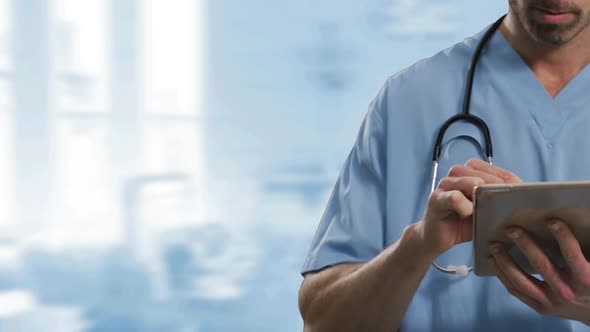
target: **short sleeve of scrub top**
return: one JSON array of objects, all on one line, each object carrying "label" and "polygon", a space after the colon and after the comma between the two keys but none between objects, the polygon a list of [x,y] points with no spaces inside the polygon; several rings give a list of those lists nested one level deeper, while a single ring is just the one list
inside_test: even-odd
[{"label": "short sleeve of scrub top", "polygon": [[387,87],[385,86],[371,104],[358,133],[355,143],[341,171],[325,209],[311,249],[303,268],[302,274],[340,263],[352,263],[368,261],[384,249],[385,198],[386,160],[385,152],[386,136],[385,112],[387,108]]}]

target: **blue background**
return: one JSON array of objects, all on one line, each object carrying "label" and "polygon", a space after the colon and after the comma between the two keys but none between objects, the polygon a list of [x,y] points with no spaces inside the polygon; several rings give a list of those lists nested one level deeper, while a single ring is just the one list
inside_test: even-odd
[{"label": "blue background", "polygon": [[0,331],[178,331],[303,331],[297,307],[297,292],[302,280],[299,271],[332,187],[352,145],[368,105],[388,76],[483,29],[506,10],[505,2],[402,0],[333,1],[129,0],[0,0]]}]

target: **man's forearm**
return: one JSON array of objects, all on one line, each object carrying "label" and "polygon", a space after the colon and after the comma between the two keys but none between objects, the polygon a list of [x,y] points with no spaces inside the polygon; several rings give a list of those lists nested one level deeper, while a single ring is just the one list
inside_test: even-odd
[{"label": "man's forearm", "polygon": [[404,232],[401,239],[386,249],[372,260],[351,272],[339,275],[330,280],[320,280],[322,276],[318,274],[317,283],[309,285],[308,291],[315,291],[304,312],[302,312],[305,323],[305,330],[311,332],[320,331],[324,332],[333,331],[379,331],[390,332],[399,327],[404,314],[433,259],[433,255],[425,251],[415,225],[411,225]]}]

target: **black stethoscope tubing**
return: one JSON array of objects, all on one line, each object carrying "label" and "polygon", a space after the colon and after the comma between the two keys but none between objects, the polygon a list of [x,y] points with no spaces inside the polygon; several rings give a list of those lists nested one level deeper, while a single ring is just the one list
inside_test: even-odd
[{"label": "black stethoscope tubing", "polygon": [[[433,153],[433,163],[431,183],[431,193],[435,190],[436,181],[438,170],[438,163],[442,150],[442,142],[445,134],[448,128],[455,123],[461,121],[466,121],[478,127],[484,136],[485,144],[485,152],[487,161],[492,164],[493,150],[492,141],[489,128],[484,120],[470,113],[470,107],[473,83],[476,69],[483,50],[493,35],[499,28],[506,15],[504,15],[491,25],[482,38],[472,56],[468,70],[462,109],[461,113],[453,116],[445,121],[439,130],[437,135]],[[442,272],[450,274],[459,274],[464,275],[473,270],[472,267],[462,266],[451,266],[444,268],[433,262],[433,266]]]}]

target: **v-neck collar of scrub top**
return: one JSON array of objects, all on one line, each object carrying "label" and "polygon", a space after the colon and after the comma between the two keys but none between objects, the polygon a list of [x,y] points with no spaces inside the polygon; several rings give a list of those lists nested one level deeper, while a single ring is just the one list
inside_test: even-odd
[{"label": "v-neck collar of scrub top", "polygon": [[488,48],[492,52],[484,52],[483,57],[488,56],[492,70],[497,70],[505,76],[503,81],[508,83],[508,89],[514,86],[526,86],[529,95],[520,95],[529,106],[527,108],[537,123],[544,137],[548,140],[554,137],[572,113],[584,111],[590,112],[586,106],[590,101],[590,66],[586,65],[553,99],[531,69],[503,35],[500,31],[497,31],[489,42]]}]

